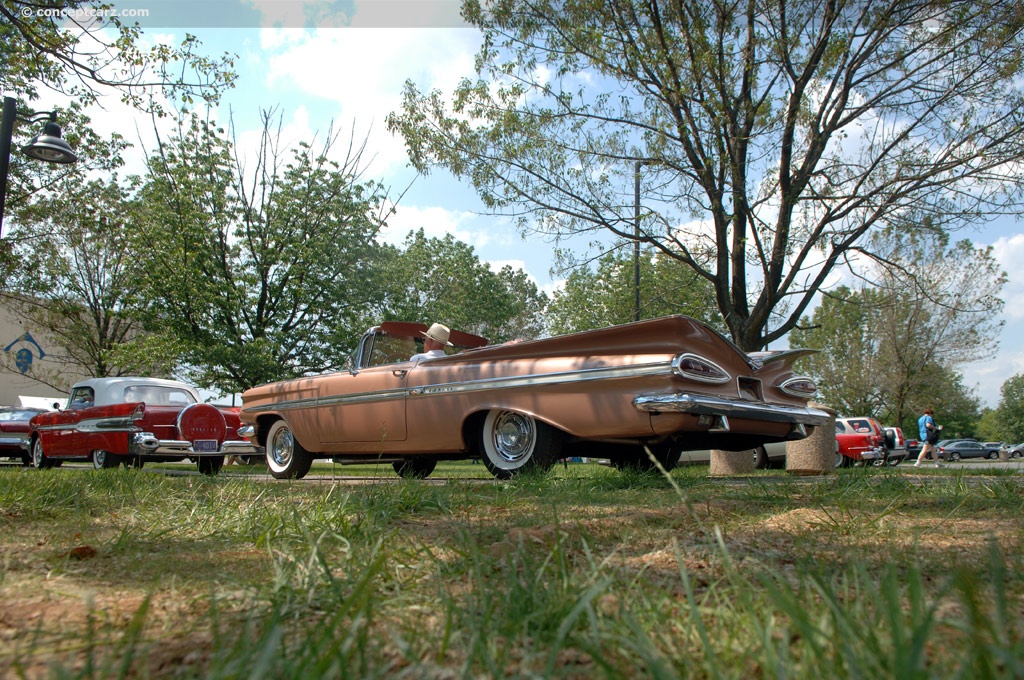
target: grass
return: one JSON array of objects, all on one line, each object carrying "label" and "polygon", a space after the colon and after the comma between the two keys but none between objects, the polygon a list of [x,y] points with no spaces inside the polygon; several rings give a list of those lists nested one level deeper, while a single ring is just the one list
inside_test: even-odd
[{"label": "grass", "polygon": [[[678,468],[670,476],[626,474],[598,465],[560,465],[552,475],[495,482],[472,463],[444,463],[437,472],[449,481],[426,483],[398,479],[388,467],[323,471],[319,483],[287,482],[228,474],[213,478],[151,474],[146,471],[1,468],[0,677],[47,678],[509,677],[618,678],[1024,677],[1024,477],[946,469],[919,475],[900,469],[851,469],[826,478],[796,478],[774,471],[733,479],[709,479],[706,466]],[[369,483],[346,484],[340,475],[369,476]]]}]

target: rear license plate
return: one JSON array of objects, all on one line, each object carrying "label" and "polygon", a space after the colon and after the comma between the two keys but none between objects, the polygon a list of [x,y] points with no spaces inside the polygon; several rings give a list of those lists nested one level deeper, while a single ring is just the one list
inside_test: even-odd
[{"label": "rear license plate", "polygon": [[193,444],[194,451],[199,452],[216,452],[219,448],[217,440],[196,440]]}]

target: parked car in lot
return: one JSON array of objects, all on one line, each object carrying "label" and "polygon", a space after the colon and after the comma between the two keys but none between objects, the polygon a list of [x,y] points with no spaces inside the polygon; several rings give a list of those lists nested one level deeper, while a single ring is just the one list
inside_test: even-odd
[{"label": "parked car in lot", "polygon": [[870,417],[838,417],[835,422],[836,436],[839,445],[836,457],[836,467],[840,467],[858,464],[871,464],[882,465],[886,463],[887,455],[885,445],[885,433],[878,421]]},{"label": "parked car in lot", "polygon": [[1009,458],[1021,458],[1024,453],[1024,443],[1008,446],[1007,453]]},{"label": "parked car in lot", "polygon": [[0,407],[0,457],[6,457],[18,459],[26,466],[30,463],[29,422],[35,415],[45,412],[45,409],[29,407],[11,407]]},{"label": "parked car in lot", "polygon": [[1007,448],[1007,444],[1000,441],[982,441],[981,444],[984,447],[986,454],[985,458],[993,460],[997,459]]},{"label": "parked car in lot", "polygon": [[[784,468],[786,463],[786,442],[775,442],[756,447],[752,451],[755,469]],[[699,449],[701,450],[683,451],[680,457],[679,463],[710,464],[710,449]]]},{"label": "parked car in lot", "polygon": [[604,458],[621,467],[651,466],[643,446],[647,446],[666,469],[675,466],[684,450],[717,448],[735,451],[805,437],[813,426],[829,422],[828,413],[806,405],[817,389],[812,380],[794,372],[792,364],[807,351],[747,354],[704,323],[680,315],[556,337],[489,346],[480,336],[450,331],[450,355],[410,362],[428,328],[421,323],[387,322],[367,330],[350,358],[346,371],[262,385],[242,394],[242,434],[265,446],[268,469],[277,478],[301,478],[316,458],[330,458],[337,462],[390,461],[398,475],[423,478],[432,472],[438,460],[480,458],[495,477],[505,479],[527,469],[546,470],[561,458],[573,456]]},{"label": "parked car in lot", "polygon": [[938,452],[940,456],[948,460],[955,461],[968,458],[986,458],[995,459],[999,458],[999,449],[985,446],[975,440],[965,439],[959,439],[957,440],[944,440],[937,445]]},{"label": "parked car in lot", "polygon": [[885,462],[890,465],[898,465],[908,457],[909,451],[906,440],[901,428],[897,427],[886,427],[884,431],[883,443],[886,451]]},{"label": "parked car in lot", "polygon": [[88,460],[98,469],[116,467],[121,464],[141,467],[147,461],[174,462],[188,460],[195,462],[202,473],[215,475],[222,467],[225,455],[257,455],[262,453],[254,445],[237,434],[240,424],[237,408],[215,406],[202,403],[196,389],[178,381],[138,377],[85,379],[72,387],[67,407],[59,411],[38,414],[30,420],[31,465],[37,468],[53,467],[70,460]]}]

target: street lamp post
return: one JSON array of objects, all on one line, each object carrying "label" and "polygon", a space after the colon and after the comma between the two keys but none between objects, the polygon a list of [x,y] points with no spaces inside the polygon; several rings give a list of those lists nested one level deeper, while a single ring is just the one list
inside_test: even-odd
[{"label": "street lamp post", "polygon": [[72,163],[77,161],[77,156],[71,146],[61,138],[61,128],[56,122],[56,115],[54,111],[38,113],[32,113],[25,117],[18,117],[16,100],[10,97],[4,97],[2,115],[0,122],[0,235],[2,230],[14,126],[17,118],[29,123],[47,120],[44,131],[33,138],[30,143],[22,148],[22,153],[32,158],[52,163]]}]

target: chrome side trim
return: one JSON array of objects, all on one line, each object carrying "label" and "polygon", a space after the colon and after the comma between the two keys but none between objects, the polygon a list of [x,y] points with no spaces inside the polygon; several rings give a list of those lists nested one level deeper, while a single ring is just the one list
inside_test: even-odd
[{"label": "chrome side trim", "polygon": [[816,426],[828,424],[832,417],[824,411],[807,407],[797,407],[785,405],[775,405],[685,393],[660,394],[640,395],[633,399],[634,406],[641,411],[654,412],[678,412],[699,415],[719,416],[775,422],[781,422]]},{"label": "chrome side trim", "polygon": [[411,397],[483,391],[497,389],[507,389],[635,377],[671,374],[672,366],[670,361],[626,366],[605,367],[523,376],[491,378],[449,383],[440,383],[411,388],[399,388],[318,398],[309,398],[283,401],[259,406],[243,407],[242,411],[250,414],[338,405],[366,403]]},{"label": "chrome side trim", "polygon": [[134,432],[139,429],[134,423],[132,416],[120,416],[122,417],[103,418],[84,420],[77,423],[65,423],[40,426],[33,428],[37,431],[73,431],[89,433],[98,432],[115,432],[119,431]]},{"label": "chrome side trim", "polygon": [[123,417],[93,419],[80,421],[75,427],[76,431],[89,433],[94,432],[122,431],[137,431],[138,427],[134,425],[133,416],[121,416]]},{"label": "chrome side trim", "polygon": [[672,373],[671,362],[658,362],[647,364],[603,368],[585,369],[555,373],[487,379],[431,385],[409,389],[409,395],[414,396],[481,391],[493,389],[510,389],[577,382],[585,382],[666,374]]}]

